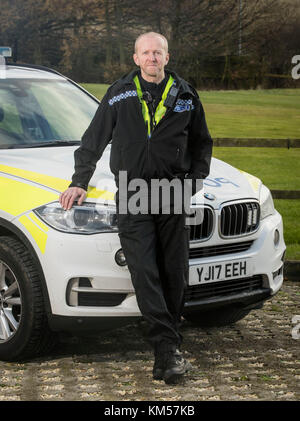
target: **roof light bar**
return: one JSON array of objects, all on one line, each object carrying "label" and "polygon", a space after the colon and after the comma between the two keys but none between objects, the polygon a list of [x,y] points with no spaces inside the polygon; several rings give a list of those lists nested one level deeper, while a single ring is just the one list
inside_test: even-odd
[{"label": "roof light bar", "polygon": [[12,49],[9,47],[0,47],[0,56],[7,57],[12,57]]},{"label": "roof light bar", "polygon": [[9,47],[0,47],[0,79],[5,79],[6,77],[6,62],[5,57],[12,57],[12,49]]}]

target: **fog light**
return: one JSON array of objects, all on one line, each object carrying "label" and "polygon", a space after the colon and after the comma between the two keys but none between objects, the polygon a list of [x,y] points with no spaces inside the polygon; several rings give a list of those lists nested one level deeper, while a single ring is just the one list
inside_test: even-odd
[{"label": "fog light", "polygon": [[274,233],[274,245],[277,246],[279,242],[280,238],[280,235],[278,230],[276,229]]},{"label": "fog light", "polygon": [[121,249],[117,251],[115,255],[115,259],[116,263],[120,266],[126,266],[127,264],[125,256],[122,249]]}]

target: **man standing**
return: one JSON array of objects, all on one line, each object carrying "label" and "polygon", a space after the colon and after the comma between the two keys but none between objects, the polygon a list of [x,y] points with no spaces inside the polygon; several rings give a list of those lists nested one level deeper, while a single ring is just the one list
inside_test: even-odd
[{"label": "man standing", "polygon": [[[169,60],[168,45],[166,38],[160,34],[150,32],[139,36],[135,43],[134,63],[141,69],[134,71],[115,82],[107,91],[91,123],[82,138],[81,146],[75,151],[75,169],[70,186],[60,197],[60,203],[64,209],[70,209],[75,201],[80,205],[86,197],[86,192],[89,181],[106,146],[112,139],[110,164],[118,189],[116,196],[119,236],[135,290],[138,306],[149,328],[148,337],[154,350],[155,360],[153,370],[153,379],[163,379],[167,383],[175,383],[192,367],[183,357],[179,349],[182,342],[182,337],[179,328],[184,301],[184,290],[188,281],[189,227],[186,226],[186,213],[175,211],[176,203],[171,199],[168,213],[163,212],[159,202],[159,212],[137,213],[120,213],[120,201],[123,193],[119,184],[120,171],[126,171],[128,182],[134,179],[141,179],[150,187],[151,181],[166,179],[183,181],[187,178],[195,184],[196,180],[203,180],[209,173],[212,149],[212,141],[207,128],[203,107],[195,90],[175,73],[164,69]],[[151,189],[146,192],[149,202],[153,193]],[[126,197],[132,197],[132,192],[127,191]]]}]

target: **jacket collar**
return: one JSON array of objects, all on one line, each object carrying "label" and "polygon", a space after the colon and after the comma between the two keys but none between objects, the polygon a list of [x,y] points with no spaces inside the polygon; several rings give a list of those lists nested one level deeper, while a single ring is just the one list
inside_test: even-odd
[{"label": "jacket collar", "polygon": [[[193,96],[196,96],[195,90],[188,84],[185,80],[178,76],[176,72],[169,70],[166,69],[165,72],[168,76],[168,74],[172,76],[175,80],[177,84],[177,86],[181,94],[187,93]],[[139,70],[134,70],[129,73],[120,78],[121,79],[125,85],[130,84],[130,85],[134,84],[133,80],[136,75],[141,71]]]}]

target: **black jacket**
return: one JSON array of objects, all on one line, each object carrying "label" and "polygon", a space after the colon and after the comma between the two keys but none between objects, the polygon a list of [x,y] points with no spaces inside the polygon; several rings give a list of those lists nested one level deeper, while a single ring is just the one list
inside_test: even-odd
[{"label": "black jacket", "polygon": [[120,170],[127,171],[128,182],[134,178],[141,178],[149,181],[154,178],[163,178],[172,179],[176,177],[184,178],[201,179],[205,178],[209,173],[212,150],[212,140],[207,127],[203,107],[196,91],[185,81],[172,72],[166,71],[166,75],[171,74],[176,81],[176,85],[179,90],[173,108],[168,108],[165,115],[153,130],[151,138],[148,138],[146,126],[143,117],[141,107],[133,79],[138,71],[134,71],[117,81],[108,89],[91,123],[83,135],[81,145],[74,153],[75,163],[75,169],[70,186],[79,186],[86,189],[95,169],[96,165],[109,141],[112,140],[110,160],[110,166],[118,187],[118,175]]}]

